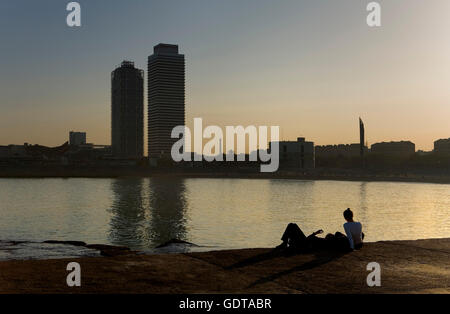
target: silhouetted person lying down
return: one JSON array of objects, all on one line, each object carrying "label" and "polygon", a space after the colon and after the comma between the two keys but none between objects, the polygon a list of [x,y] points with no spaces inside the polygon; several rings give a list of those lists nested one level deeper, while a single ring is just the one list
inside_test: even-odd
[{"label": "silhouetted person lying down", "polygon": [[330,249],[342,251],[346,252],[350,251],[350,247],[349,242],[346,236],[339,232],[337,232],[334,234],[329,234],[324,238],[320,238],[315,235],[323,234],[323,230],[319,230],[306,237],[298,225],[294,223],[289,223],[281,239],[283,243],[276,247],[279,249],[287,249],[293,252],[305,252],[312,251],[320,249]]}]

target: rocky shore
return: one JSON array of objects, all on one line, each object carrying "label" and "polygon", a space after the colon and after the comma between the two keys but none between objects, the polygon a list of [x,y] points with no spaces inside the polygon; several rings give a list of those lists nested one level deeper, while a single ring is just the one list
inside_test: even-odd
[{"label": "rocky shore", "polygon": [[[14,260],[0,262],[0,293],[167,293],[344,293],[450,293],[450,239],[431,239],[412,241],[392,241],[369,243],[361,250],[346,254],[327,252],[289,256],[284,253],[270,249],[249,249],[190,253],[145,255],[122,248],[114,249],[108,246],[90,246],[101,250],[103,257],[87,257],[70,259],[26,260]],[[81,287],[68,287],[66,283],[67,263],[75,261],[81,265]],[[378,262],[381,267],[381,287],[369,287],[365,281],[369,273],[366,266],[371,262]]]}]

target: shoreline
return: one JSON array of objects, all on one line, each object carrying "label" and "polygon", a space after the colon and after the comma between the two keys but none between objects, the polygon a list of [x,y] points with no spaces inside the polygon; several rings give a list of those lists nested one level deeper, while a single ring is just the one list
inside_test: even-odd
[{"label": "shoreline", "polygon": [[[115,257],[127,255],[141,255],[145,256],[168,255],[180,254],[203,253],[212,253],[228,251],[259,250],[272,250],[275,248],[263,247],[244,247],[240,248],[209,246],[203,246],[181,240],[173,239],[163,244],[143,250],[135,249],[125,246],[110,244],[89,244],[82,241],[62,240],[54,240],[36,241],[21,240],[17,241],[13,240],[0,240],[1,245],[7,243],[14,245],[32,244],[45,245],[64,246],[70,248],[77,248],[90,250],[96,252],[96,254],[73,257],[73,259],[86,258],[98,258]],[[450,240],[450,238],[429,238],[425,239],[405,240],[382,240],[371,242],[364,242],[364,245],[371,245],[379,243],[416,242],[420,242],[425,241],[429,242],[445,240]],[[38,257],[39,255],[33,256],[31,253],[28,257],[5,259],[0,259],[0,263],[10,261],[25,261],[29,260],[36,261],[42,261],[62,259],[68,259],[65,257]],[[3,250],[8,250],[8,248],[0,247],[0,252]],[[37,252],[40,248],[35,249]]]},{"label": "shoreline", "polygon": [[130,170],[120,169],[112,170],[86,169],[80,170],[78,169],[73,171],[64,170],[64,171],[9,171],[0,171],[0,179],[33,179],[56,178],[62,178],[66,179],[73,178],[97,178],[101,179],[110,178],[153,178],[169,178],[198,179],[202,178],[213,179],[269,179],[325,181],[346,181],[369,182],[394,182],[419,183],[450,184],[450,175],[428,175],[410,174],[406,176],[379,174],[332,174],[328,175],[316,174],[282,173],[269,174],[267,173],[235,173],[213,172],[209,173],[197,172],[179,172],[167,170],[169,172],[150,172],[147,170]]},{"label": "shoreline", "polygon": [[[113,256],[64,259],[30,260],[12,260],[0,262],[0,293],[145,293],[157,294],[200,293],[229,293],[233,294],[250,293],[384,293],[450,293],[450,238],[404,241],[385,241],[366,243],[362,250],[344,254],[327,251],[316,252],[309,254],[288,255],[272,249],[257,248],[200,252],[143,255],[131,251]],[[66,283],[66,264],[76,261],[80,264],[82,271],[82,287],[68,287]],[[380,264],[382,285],[378,287],[367,287],[366,278],[369,273],[366,268],[369,262],[376,262]]]}]

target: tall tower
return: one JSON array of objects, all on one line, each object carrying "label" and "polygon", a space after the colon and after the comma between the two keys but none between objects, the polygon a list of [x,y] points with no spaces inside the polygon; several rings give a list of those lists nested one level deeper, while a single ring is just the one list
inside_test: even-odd
[{"label": "tall tower", "polygon": [[363,157],[364,157],[365,145],[365,133],[364,124],[361,118],[359,118],[359,122],[360,138],[360,156]]},{"label": "tall tower", "polygon": [[111,133],[112,151],[114,156],[122,158],[127,158],[138,159],[143,157],[143,124],[144,120],[143,113],[144,92],[143,88],[144,80],[144,74],[143,70],[135,68],[134,63],[129,61],[123,61],[120,67],[116,68],[111,75],[111,99],[112,103],[111,118]]},{"label": "tall tower", "polygon": [[155,46],[153,55],[148,57],[148,153],[150,158],[157,158],[165,156],[170,156],[172,145],[178,140],[171,138],[172,129],[177,126],[185,125],[185,60],[184,55],[178,54],[178,45],[160,44]]}]

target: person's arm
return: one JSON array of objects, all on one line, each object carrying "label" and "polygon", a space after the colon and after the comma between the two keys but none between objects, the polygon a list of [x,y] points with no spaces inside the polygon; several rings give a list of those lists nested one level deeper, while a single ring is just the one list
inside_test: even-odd
[{"label": "person's arm", "polygon": [[312,234],[308,236],[308,238],[312,237],[318,234],[322,234],[323,232],[323,230],[321,229],[317,231],[312,233]]},{"label": "person's arm", "polygon": [[350,246],[352,250],[354,249],[354,245],[352,237],[352,234],[350,228],[348,224],[344,224],[344,229],[346,233],[347,237],[349,241]]},{"label": "person's arm", "polygon": [[323,230],[321,229],[313,233],[313,235],[322,234],[323,232]]}]

